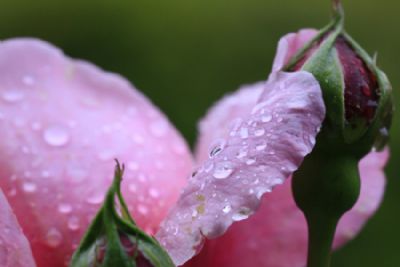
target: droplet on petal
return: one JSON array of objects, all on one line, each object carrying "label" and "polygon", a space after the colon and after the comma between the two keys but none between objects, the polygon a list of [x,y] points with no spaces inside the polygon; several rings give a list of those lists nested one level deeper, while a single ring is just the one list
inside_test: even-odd
[{"label": "droplet on petal", "polygon": [[227,178],[231,175],[234,170],[232,163],[228,162],[223,162],[217,164],[213,173],[214,178],[219,179],[223,179]]},{"label": "droplet on petal", "polygon": [[46,242],[49,247],[54,248],[58,247],[61,243],[63,238],[61,233],[55,228],[51,228],[47,233],[46,238]]},{"label": "droplet on petal", "polygon": [[58,125],[53,125],[47,128],[46,128],[43,134],[43,137],[46,143],[52,146],[56,146],[56,147],[65,145],[68,143],[69,139],[69,134],[67,130],[67,129],[62,126]]}]

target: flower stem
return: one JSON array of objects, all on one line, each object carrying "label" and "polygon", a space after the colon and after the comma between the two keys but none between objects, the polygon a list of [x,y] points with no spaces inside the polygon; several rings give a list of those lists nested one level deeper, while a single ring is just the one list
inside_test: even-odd
[{"label": "flower stem", "polygon": [[308,236],[309,240],[308,247],[308,254],[307,267],[329,267],[331,258],[331,247],[333,240],[338,220],[334,218],[328,218],[309,216],[307,218],[307,222],[309,231]]},{"label": "flower stem", "polygon": [[294,175],[292,181],[292,187],[295,200],[297,205],[303,212],[307,221],[308,227],[309,244],[308,249],[308,267],[329,267],[332,244],[337,224],[339,220],[345,212],[352,208],[358,198],[360,190],[360,182],[358,170],[358,158],[348,154],[338,154],[331,150],[325,150],[317,140],[317,145],[312,153],[307,156],[300,168]]}]

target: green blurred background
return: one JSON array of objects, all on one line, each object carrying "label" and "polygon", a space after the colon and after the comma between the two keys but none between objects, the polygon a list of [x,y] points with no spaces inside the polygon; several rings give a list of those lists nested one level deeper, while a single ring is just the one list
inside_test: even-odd
[{"label": "green blurred background", "polygon": [[[265,79],[269,72],[279,37],[303,27],[323,27],[330,17],[330,0],[263,0],[169,0],[96,1],[16,0],[0,0],[0,39],[21,36],[32,36],[44,39],[60,47],[70,56],[90,60],[105,69],[120,73],[129,79],[166,113],[192,145],[196,135],[196,123],[214,101],[240,85]],[[378,266],[391,267],[400,266],[400,211],[400,182],[399,178],[400,142],[400,117],[396,115],[391,134],[392,158],[387,170],[388,176],[387,193],[382,207],[356,239],[334,254],[333,267],[344,266]],[[400,18],[399,14],[400,2],[396,0],[343,0],[346,10],[347,30],[371,53],[379,51],[378,62],[391,79],[395,93],[399,100],[400,68]],[[400,111],[398,104],[397,115]]]}]

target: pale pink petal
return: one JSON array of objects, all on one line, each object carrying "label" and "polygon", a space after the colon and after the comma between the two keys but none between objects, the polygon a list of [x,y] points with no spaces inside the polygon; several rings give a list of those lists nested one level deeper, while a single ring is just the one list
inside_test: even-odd
[{"label": "pale pink petal", "polygon": [[29,244],[19,225],[17,220],[2,191],[0,189],[0,267],[35,267],[36,265],[33,259],[32,252],[30,248]]},{"label": "pale pink petal", "polygon": [[324,117],[325,110],[319,85],[313,76],[307,72],[285,73],[279,73],[272,75],[257,104],[243,119],[239,119],[231,126],[229,135],[226,139],[217,141],[210,150],[210,157],[190,180],[189,184],[181,195],[177,205],[163,223],[157,237],[166,248],[178,266],[194,256],[202,242],[204,237],[213,238],[222,235],[233,222],[246,219],[255,212],[259,205],[261,197],[265,192],[269,192],[277,185],[282,184],[287,177],[300,165],[305,155],[309,153],[314,145],[316,135]]},{"label": "pale pink petal", "polygon": [[[307,229],[306,222],[302,213],[297,207],[292,196],[290,179],[278,187],[270,194],[264,195],[261,206],[255,215],[247,220],[235,224],[220,238],[213,240],[208,240],[200,253],[185,265],[185,267],[199,267],[203,266],[212,267],[226,266],[233,267],[259,266],[266,267],[302,267],[306,266],[307,244]],[[387,151],[378,153],[372,151],[359,163],[362,180],[362,188],[359,200],[353,209],[344,216],[340,222],[335,238],[335,248],[354,237],[379,206],[384,190],[385,178],[383,169],[388,157]]]},{"label": "pale pink petal", "polygon": [[0,42],[0,185],[7,196],[31,244],[38,266],[43,267],[64,266],[79,242],[89,223],[98,209],[113,178],[114,157],[127,165],[123,183],[123,192],[133,216],[140,226],[150,233],[154,233],[170,207],[174,204],[192,167],[189,151],[183,140],[164,115],[127,81],[118,75],[105,72],[87,62],[77,61],[64,56],[61,51],[44,42],[30,39],[17,39]]},{"label": "pale pink petal", "polygon": [[[292,181],[288,180],[282,186],[276,187],[272,193],[264,195],[260,208],[255,215],[246,220],[235,224],[221,237],[213,240],[207,240],[200,254],[187,263],[185,267],[198,267],[202,266],[213,267],[225,266],[234,267],[260,266],[267,267],[304,267],[306,262],[307,244],[307,226],[303,215],[294,202],[290,185]],[[362,180],[360,197],[354,208],[343,217],[339,224],[335,239],[335,248],[354,237],[373,214],[381,202],[384,191],[385,179],[383,170],[388,158],[388,150],[380,153],[372,152],[359,162],[360,172]],[[231,95],[216,103],[201,122],[199,130],[199,138],[196,157],[201,160],[208,156],[208,149],[214,137],[225,138],[229,135],[229,131],[222,132],[218,130],[216,135],[213,131],[218,124],[220,129],[228,129],[230,121],[238,117],[245,117],[257,103],[248,100],[259,93],[260,82]]]},{"label": "pale pink petal", "polygon": [[280,71],[289,61],[291,57],[309,41],[316,35],[318,31],[313,29],[303,29],[296,33],[290,33],[281,38],[278,44],[277,50],[272,69],[272,72]]}]

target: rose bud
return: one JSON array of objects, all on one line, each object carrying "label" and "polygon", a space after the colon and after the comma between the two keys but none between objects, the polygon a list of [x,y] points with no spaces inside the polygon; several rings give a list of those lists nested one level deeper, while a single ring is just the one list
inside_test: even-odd
[{"label": "rose bud", "polygon": [[327,138],[325,144],[327,150],[338,149],[351,150],[358,158],[365,155],[374,144],[377,150],[383,148],[387,138],[393,109],[391,91],[391,86],[386,76],[376,65],[376,59],[371,58],[344,30],[343,23],[343,10],[339,1],[334,1],[335,16],[333,21],[319,32],[309,43],[294,56],[283,69],[287,71],[293,71],[304,70],[312,73],[319,82],[323,91],[324,99],[327,110],[327,115],[320,138]]},{"label": "rose bud", "polygon": [[[97,214],[82,240],[80,245],[73,255],[70,267],[103,267],[107,266],[130,267],[172,267],[174,266],[169,256],[155,239],[149,236],[139,228],[131,217],[121,193],[120,186],[124,170],[117,161],[115,170],[114,181],[108,192],[103,205]],[[116,197],[118,200],[119,210],[116,209]]]}]

